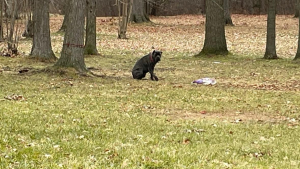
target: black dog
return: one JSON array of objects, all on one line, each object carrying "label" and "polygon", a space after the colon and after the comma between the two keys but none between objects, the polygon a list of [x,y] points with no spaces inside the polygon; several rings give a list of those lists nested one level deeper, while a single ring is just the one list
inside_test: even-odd
[{"label": "black dog", "polygon": [[134,79],[141,79],[145,77],[146,75],[146,73],[150,72],[151,78],[151,80],[155,80],[158,81],[158,79],[156,75],[154,73],[154,68],[157,62],[158,63],[161,59],[162,52],[160,51],[154,50],[153,52],[139,59],[134,66],[132,70],[132,74]]}]

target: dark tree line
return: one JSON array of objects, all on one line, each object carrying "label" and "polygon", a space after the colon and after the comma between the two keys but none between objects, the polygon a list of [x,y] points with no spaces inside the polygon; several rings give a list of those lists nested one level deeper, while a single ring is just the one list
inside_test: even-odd
[{"label": "dark tree line", "polygon": [[[43,60],[57,60],[55,64],[56,67],[74,67],[79,73],[84,73],[88,72],[84,60],[84,54],[90,54],[94,55],[98,53],[96,46],[96,12],[97,0],[65,0],[65,4],[69,6],[65,10],[65,29],[61,29],[65,31],[63,46],[61,54],[58,61],[52,50],[50,34],[49,15],[49,8],[50,0],[34,0],[32,5],[33,13],[32,19],[33,21],[33,44],[30,56]],[[225,25],[229,23],[232,25],[232,21],[228,23],[226,17],[230,17],[230,7],[228,4],[228,0],[218,0],[210,1],[206,0],[205,3],[206,20],[205,29],[205,39],[203,49],[197,56],[209,56],[222,55],[224,56],[228,54],[225,32]],[[264,57],[266,59],[277,59],[278,57],[276,53],[276,5],[279,0],[268,0],[267,38],[266,49]],[[147,15],[145,10],[138,10],[139,12],[132,10],[132,18],[139,18],[140,21],[150,21],[146,16],[144,20],[142,15]],[[145,1],[136,1],[130,1],[137,7],[142,4],[146,6]],[[300,41],[298,41],[298,47],[295,59],[296,60],[300,58]],[[297,1],[297,9],[300,9],[299,1]],[[86,31],[84,25],[86,22]],[[13,16],[15,16],[16,12],[15,11]]]},{"label": "dark tree line", "polygon": [[[201,14],[205,13],[205,0],[147,0],[147,10],[146,10],[149,15],[155,15],[159,16],[168,15],[197,14]],[[228,0],[230,5],[232,9],[232,14],[250,14],[252,15],[267,14],[268,0]],[[96,16],[118,16],[118,10],[116,5],[116,0],[97,0],[97,9]],[[277,14],[286,14],[293,15],[295,12],[295,5],[297,0],[277,0],[277,6],[276,8]],[[62,0],[53,0],[54,2],[52,6],[50,11],[56,13],[62,12],[63,5]]]}]

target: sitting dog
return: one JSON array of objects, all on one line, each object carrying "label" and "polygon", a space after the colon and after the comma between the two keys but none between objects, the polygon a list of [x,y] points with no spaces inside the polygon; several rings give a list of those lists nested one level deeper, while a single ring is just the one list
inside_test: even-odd
[{"label": "sitting dog", "polygon": [[154,73],[154,68],[156,64],[157,63],[161,60],[162,52],[160,51],[155,50],[151,53],[148,53],[150,54],[144,56],[137,61],[132,70],[132,74],[134,79],[141,79],[145,77],[147,72],[149,72],[151,76],[151,80],[155,80],[158,81],[158,79],[156,75]]}]

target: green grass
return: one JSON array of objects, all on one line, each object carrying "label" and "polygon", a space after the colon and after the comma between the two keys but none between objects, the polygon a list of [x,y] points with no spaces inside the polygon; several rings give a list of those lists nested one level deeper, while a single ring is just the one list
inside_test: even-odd
[{"label": "green grass", "polygon": [[[10,67],[0,73],[0,168],[188,168],[300,168],[300,132],[298,127],[300,98],[299,89],[299,67],[291,61],[285,59],[270,61],[261,60],[255,57],[232,56],[212,58],[198,58],[188,57],[183,53],[164,53],[162,62],[157,65],[156,72],[161,81],[155,82],[149,80],[149,76],[144,80],[138,81],[131,78],[130,70],[138,56],[133,57],[129,51],[122,55],[117,51],[109,51],[107,55],[86,58],[87,66],[99,68],[95,73],[107,75],[103,78],[93,77],[82,77],[67,69],[65,74],[52,72],[34,71],[53,65],[48,63],[40,63],[24,58],[8,58],[0,57],[0,67]],[[191,81],[203,77],[213,77],[217,78],[217,84],[213,86],[192,85]],[[3,98],[13,94],[21,95],[24,100],[10,100]],[[18,70],[23,67],[30,67],[32,73],[18,74]]]}]

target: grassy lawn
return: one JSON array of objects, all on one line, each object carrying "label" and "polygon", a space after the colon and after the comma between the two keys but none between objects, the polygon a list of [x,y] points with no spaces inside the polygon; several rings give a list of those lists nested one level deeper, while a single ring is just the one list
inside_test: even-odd
[{"label": "grassy lawn", "polygon": [[[297,30],[294,25],[298,21],[290,16],[280,16],[278,23],[278,55],[283,59],[267,61],[261,59],[264,51],[266,16],[244,16],[234,15],[236,27],[226,27],[228,47],[232,54],[225,57],[197,58],[191,57],[202,49],[204,34],[204,17],[195,16],[161,17],[151,19],[156,24],[129,25],[129,40],[116,40],[116,25],[99,19],[98,49],[101,56],[86,56],[86,66],[95,68],[93,72],[105,77],[80,76],[70,69],[53,71],[44,68],[51,67],[54,63],[43,63],[25,58],[30,50],[30,41],[20,41],[20,50],[25,53],[15,58],[0,57],[0,168],[150,168],[198,168],[300,168],[300,131],[299,127],[300,83],[300,65],[291,61],[295,53]],[[157,46],[164,51],[162,61],[157,64],[155,71],[159,79],[158,83],[151,81],[148,74],[145,80],[132,80],[131,69],[137,59],[150,51],[152,45]],[[56,33],[59,27],[57,16],[52,16],[52,37],[54,50],[58,57],[63,35]],[[218,83],[212,86],[194,85],[191,81],[204,77],[214,77]],[[19,73],[18,71],[25,68],[30,70],[26,73]]]}]

